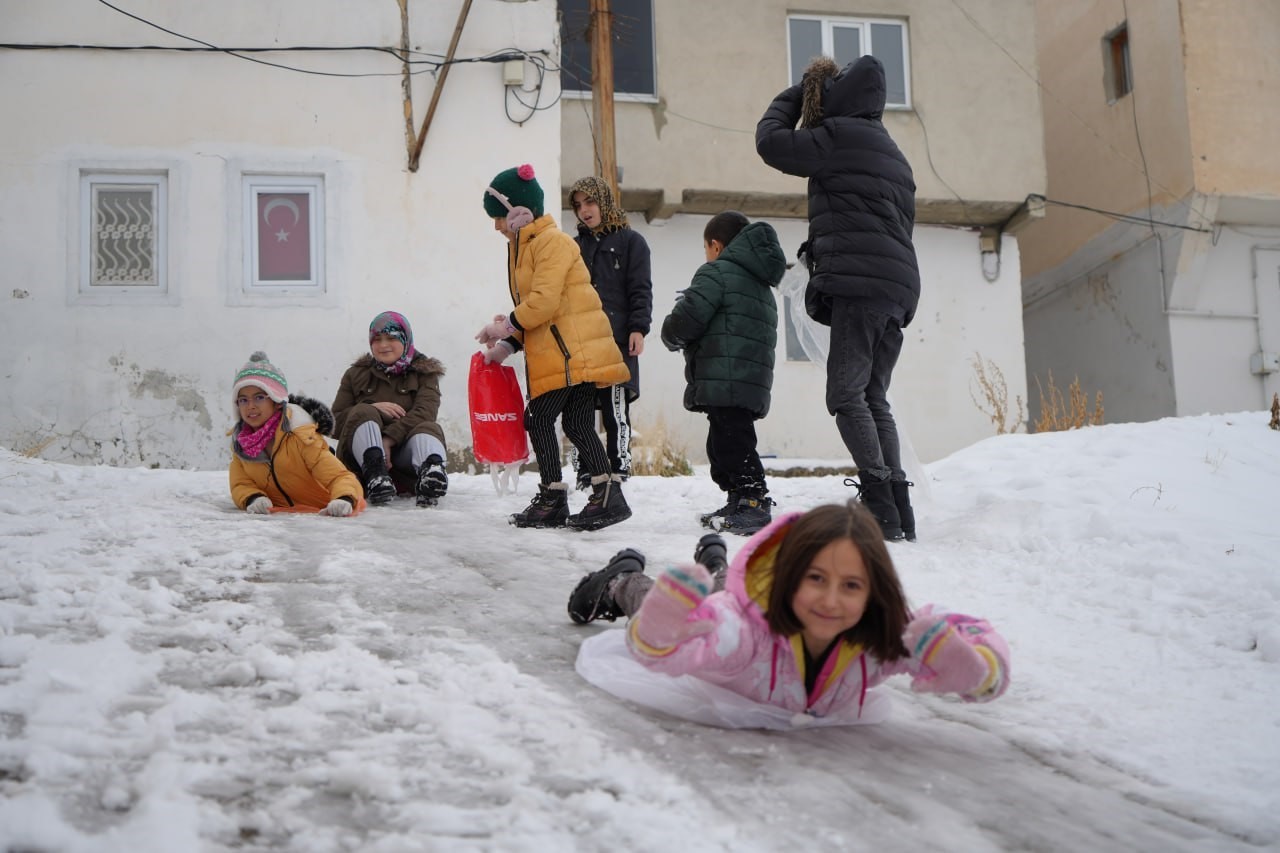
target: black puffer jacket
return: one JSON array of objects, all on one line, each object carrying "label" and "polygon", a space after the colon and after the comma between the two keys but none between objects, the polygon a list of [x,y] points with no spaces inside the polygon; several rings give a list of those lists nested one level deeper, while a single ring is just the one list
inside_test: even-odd
[{"label": "black puffer jacket", "polygon": [[594,233],[584,225],[580,225],[575,239],[610,322],[615,340],[632,377],[625,384],[630,402],[639,397],[639,379],[638,358],[629,355],[629,337],[632,332],[649,333],[652,321],[652,291],[650,249],[643,236],[628,227]]},{"label": "black puffer jacket", "polygon": [[708,407],[734,407],[747,409],[761,419],[769,412],[778,322],[774,289],[785,274],[786,260],[773,227],[763,221],[748,224],[724,249],[717,260],[702,265],[696,272],[689,288],[683,291],[662,327],[662,342],[672,351],[684,349],[687,385],[683,404],[689,411],[703,411]]},{"label": "black puffer jacket", "polygon": [[784,90],[768,108],[756,128],[756,150],[767,164],[785,173],[808,178],[810,286],[805,298],[811,317],[830,324],[830,296],[845,298],[894,317],[905,327],[912,321],[919,300],[920,280],[912,238],[915,210],[915,186],[910,165],[881,122],[886,99],[883,65],[872,56],[862,56],[828,81],[821,93],[822,121],[816,127],[795,129],[802,112],[802,84]]}]

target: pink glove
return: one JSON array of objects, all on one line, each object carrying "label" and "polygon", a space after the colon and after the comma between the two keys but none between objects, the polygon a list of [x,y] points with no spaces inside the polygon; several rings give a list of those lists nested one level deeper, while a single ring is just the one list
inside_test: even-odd
[{"label": "pink glove", "polygon": [[919,670],[912,682],[912,689],[921,692],[960,694],[966,701],[988,701],[1002,695],[1008,684],[1008,649],[1003,640],[986,621],[958,614],[934,613],[931,607],[925,607],[911,620],[904,635],[904,642]]},{"label": "pink glove", "polygon": [[494,316],[493,321],[482,328],[474,338],[481,343],[487,346],[516,333],[516,329],[511,323],[506,315],[500,314]]},{"label": "pink glove", "polygon": [[501,364],[515,352],[514,348],[506,339],[502,339],[487,347],[483,354],[485,364],[495,363]]},{"label": "pink glove", "polygon": [[683,567],[670,567],[659,575],[629,627],[629,643],[633,651],[652,657],[665,656],[681,643],[691,638],[715,630],[711,621],[688,621],[689,615],[712,590],[712,578],[704,566],[694,564]]}]

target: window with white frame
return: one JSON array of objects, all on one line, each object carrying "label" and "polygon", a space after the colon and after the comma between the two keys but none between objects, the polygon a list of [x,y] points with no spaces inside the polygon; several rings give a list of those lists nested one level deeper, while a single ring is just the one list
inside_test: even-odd
[{"label": "window with white frame", "polygon": [[242,178],[244,211],[244,286],[246,291],[260,293],[321,294],[325,292],[324,265],[324,179],[320,176],[276,175],[246,175]]},{"label": "window with white frame", "polygon": [[132,173],[81,171],[80,176],[80,294],[134,293],[165,294],[168,288],[166,257],[168,238],[167,209],[168,173]]},{"label": "window with white frame", "polygon": [[905,21],[890,19],[793,15],[788,17],[788,38],[790,79],[792,84],[799,83],[810,61],[819,55],[830,57],[841,67],[864,55],[873,55],[883,63],[886,77],[886,108],[910,108],[910,77],[907,27]]},{"label": "window with white frame", "polygon": [[[609,6],[612,20],[611,37],[614,92],[623,99],[652,99],[656,94],[653,0],[611,0]],[[561,87],[566,93],[581,92],[589,93],[592,89],[592,48],[590,0],[559,0],[561,46]]]}]

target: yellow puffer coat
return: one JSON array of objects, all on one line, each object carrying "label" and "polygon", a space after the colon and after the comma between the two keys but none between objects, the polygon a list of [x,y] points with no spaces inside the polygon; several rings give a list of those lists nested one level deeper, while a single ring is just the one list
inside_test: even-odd
[{"label": "yellow puffer coat", "polygon": [[509,287],[515,307],[513,315],[525,354],[530,399],[547,392],[585,382],[606,388],[631,378],[578,247],[572,237],[559,229],[553,217],[547,213],[519,231],[518,242],[509,245]]},{"label": "yellow puffer coat", "polygon": [[358,505],[364,494],[359,481],[331,451],[324,437],[317,433],[314,421],[300,406],[289,404],[269,448],[260,460],[247,459],[232,435],[232,458],[229,473],[231,495],[236,506],[243,510],[255,495],[266,495],[276,507],[308,506],[323,510],[331,500],[348,496]]}]

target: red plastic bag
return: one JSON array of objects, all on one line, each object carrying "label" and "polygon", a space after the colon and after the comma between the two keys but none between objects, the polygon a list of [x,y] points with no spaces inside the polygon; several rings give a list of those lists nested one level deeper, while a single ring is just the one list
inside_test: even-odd
[{"label": "red plastic bag", "polygon": [[514,368],[495,363],[486,364],[482,353],[477,352],[472,355],[468,385],[468,393],[474,456],[478,462],[506,464],[526,462],[529,457],[527,437],[523,423],[523,397]]}]

